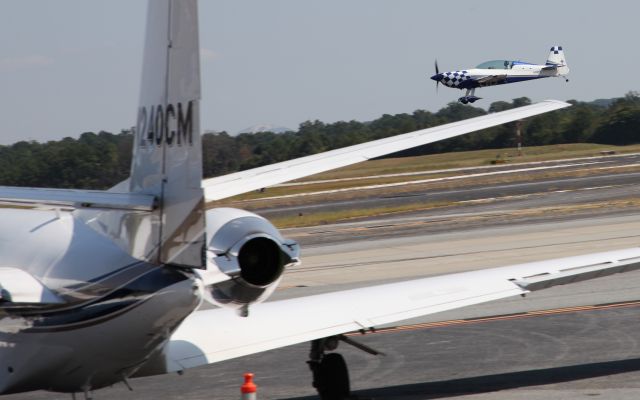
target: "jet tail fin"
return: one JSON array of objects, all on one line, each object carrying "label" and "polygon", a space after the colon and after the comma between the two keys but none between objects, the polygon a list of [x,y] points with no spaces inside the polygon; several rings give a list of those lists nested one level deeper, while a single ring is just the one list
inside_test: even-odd
[{"label": "jet tail fin", "polygon": [[[187,267],[206,268],[205,247],[204,195],[202,187],[202,153],[200,131],[200,70],[197,7],[197,0],[149,0],[148,7],[139,104],[134,132],[133,153],[130,177],[108,191],[129,195],[125,206],[105,212],[78,210],[77,215],[95,230],[108,237],[135,258],[159,265],[169,264]],[[102,196],[99,203],[114,203],[113,196]],[[141,203],[143,207],[130,207],[131,203]],[[65,194],[65,199],[75,197]]]},{"label": "jet tail fin", "polygon": [[550,52],[545,65],[556,66],[559,75],[563,76],[569,74],[569,68],[567,64],[566,60],[562,46],[553,46],[550,50]]},{"label": "jet tail fin", "polygon": [[[149,0],[141,87],[129,188],[130,192],[155,195],[159,205],[142,231],[129,236],[129,240],[136,240],[134,255],[161,264],[172,264],[194,267],[204,267],[205,224],[204,219],[204,199],[202,185],[202,156],[199,113],[200,101],[200,68],[198,36],[197,0]],[[135,229],[141,230],[137,223]]]}]

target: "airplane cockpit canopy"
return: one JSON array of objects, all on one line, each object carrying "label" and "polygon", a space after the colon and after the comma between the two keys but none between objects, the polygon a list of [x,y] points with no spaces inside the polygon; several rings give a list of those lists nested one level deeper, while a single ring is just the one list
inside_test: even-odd
[{"label": "airplane cockpit canopy", "polygon": [[506,60],[492,60],[480,64],[475,68],[482,69],[510,69],[513,67],[514,61]]},{"label": "airplane cockpit canopy", "polygon": [[514,65],[531,65],[530,63],[521,61],[503,60],[492,60],[480,64],[475,67],[481,69],[512,69]]}]

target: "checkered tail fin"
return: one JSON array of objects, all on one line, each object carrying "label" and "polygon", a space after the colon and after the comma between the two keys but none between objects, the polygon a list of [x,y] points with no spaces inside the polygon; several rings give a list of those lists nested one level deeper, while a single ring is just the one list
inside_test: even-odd
[{"label": "checkered tail fin", "polygon": [[569,69],[566,60],[562,46],[553,46],[550,51],[548,58],[546,62],[547,65],[558,65],[558,75],[566,75],[569,73]]}]

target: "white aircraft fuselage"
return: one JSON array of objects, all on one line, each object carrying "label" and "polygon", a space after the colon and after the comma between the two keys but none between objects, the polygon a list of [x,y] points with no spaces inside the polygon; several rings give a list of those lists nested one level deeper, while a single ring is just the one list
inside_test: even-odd
[{"label": "white aircraft fuselage", "polygon": [[451,88],[466,89],[466,94],[458,100],[465,104],[474,102],[480,99],[474,95],[476,88],[520,82],[551,77],[565,77],[569,72],[562,46],[555,46],[551,48],[549,56],[545,64],[535,64],[522,61],[506,60],[494,60],[485,62],[474,68],[443,72],[439,72],[436,62],[436,74],[430,78],[438,83]]},{"label": "white aircraft fuselage", "polygon": [[[96,389],[122,381],[147,360],[152,352],[167,341],[174,330],[201,303],[201,284],[189,269],[165,268],[132,258],[109,239],[88,226],[77,212],[6,209],[0,209],[0,252],[3,256],[3,266],[0,270],[0,281],[17,269],[33,277],[32,281],[26,276],[21,279],[24,291],[12,290],[11,305],[5,298],[0,321],[0,345],[1,349],[0,394],[44,389],[65,392],[79,392]],[[28,298],[36,293],[39,298]]]},{"label": "white aircraft fuselage", "polygon": [[[517,64],[511,69],[505,70],[472,68],[467,70],[459,70],[444,72],[440,81],[445,86],[452,88],[467,89],[527,81],[537,79],[558,76],[552,71],[548,70],[544,70],[545,65],[527,64]],[[487,83],[478,82],[480,78],[497,74],[500,78]]]}]

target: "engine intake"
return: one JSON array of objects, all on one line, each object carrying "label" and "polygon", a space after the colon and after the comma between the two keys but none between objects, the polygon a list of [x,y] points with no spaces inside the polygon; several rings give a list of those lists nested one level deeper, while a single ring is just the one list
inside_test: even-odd
[{"label": "engine intake", "polygon": [[205,289],[205,299],[214,304],[223,307],[239,309],[242,315],[246,315],[247,307],[251,304],[263,301],[271,295],[277,286],[286,267],[298,263],[299,248],[297,242],[284,239],[273,225],[267,220],[255,214],[242,210],[227,208],[207,209],[207,236],[210,240],[207,253],[208,261],[208,270],[214,269],[228,276],[223,281],[208,285]]},{"label": "engine intake", "polygon": [[279,245],[273,240],[269,238],[258,236],[247,240],[241,248],[238,255],[238,260],[240,267],[240,275],[243,280],[251,285],[259,287],[265,287],[272,283],[280,277],[286,264],[290,263],[290,257],[281,250]]}]

